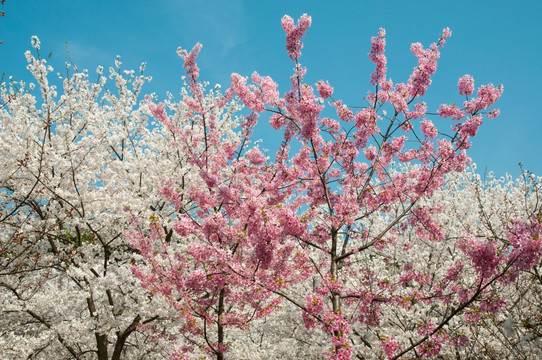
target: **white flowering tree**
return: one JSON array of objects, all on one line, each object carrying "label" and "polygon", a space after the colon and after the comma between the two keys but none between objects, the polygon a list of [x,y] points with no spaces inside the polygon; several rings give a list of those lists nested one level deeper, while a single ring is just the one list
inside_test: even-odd
[{"label": "white flowering tree", "polygon": [[[542,212],[542,179],[526,171],[516,180],[509,175],[498,179],[491,173],[483,178],[472,171],[464,174],[449,182],[449,188],[444,190],[437,201],[446,206],[443,215],[446,219],[441,220],[446,227],[451,226],[446,238],[448,245],[459,259],[458,249],[467,259],[460,260],[470,269],[471,277],[463,277],[465,282],[474,281],[475,275],[484,264],[475,261],[475,253],[485,253],[485,260],[490,259],[494,248],[498,255],[512,255],[515,260],[511,271],[502,279],[492,285],[493,308],[484,314],[488,303],[478,302],[468,312],[467,321],[461,324],[461,330],[471,339],[464,348],[455,351],[466,358],[470,354],[475,353],[488,359],[537,359],[541,357],[542,319],[540,315],[542,308],[539,300],[542,296],[542,265],[540,261],[542,228],[541,224]],[[470,241],[469,247],[465,247],[465,240]]]},{"label": "white flowering tree", "polygon": [[[102,68],[97,69],[97,82],[92,82],[87,71],[77,71],[74,65],[67,65],[65,75],[51,76],[53,69],[39,54],[39,39],[32,38],[36,56],[26,52],[28,67],[36,83],[16,82],[11,79],[0,86],[0,157],[1,161],[0,188],[0,358],[78,359],[165,358],[171,339],[166,330],[175,324],[175,318],[159,297],[152,297],[140,288],[130,269],[135,253],[121,236],[132,216],[137,216],[144,224],[160,218],[165,225],[175,209],[160,199],[154,183],[173,177],[189,181],[191,174],[185,160],[171,144],[177,139],[165,126],[147,119],[147,106],[139,97],[142,86],[151,79],[143,75],[144,64],[140,74],[122,69],[118,58],[106,77]],[[238,109],[233,103],[217,124],[226,135],[235,119],[230,115]],[[189,123],[185,108],[170,97],[167,106],[176,113],[175,121]],[[154,343],[141,327],[152,327],[161,340]],[[219,94],[213,90],[207,93],[205,101],[213,101]],[[164,225],[170,240],[176,235]]]}]

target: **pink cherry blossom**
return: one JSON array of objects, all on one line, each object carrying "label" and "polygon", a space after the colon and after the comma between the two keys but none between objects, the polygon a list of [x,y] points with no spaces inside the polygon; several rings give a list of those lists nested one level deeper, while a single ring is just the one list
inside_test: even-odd
[{"label": "pink cherry blossom", "polygon": [[322,98],[326,99],[326,98],[330,97],[333,93],[333,86],[332,88],[326,80],[326,82],[322,81],[320,81],[316,83],[316,84],[318,92]]},{"label": "pink cherry blossom", "polygon": [[421,122],[421,129],[425,137],[430,138],[434,138],[438,135],[438,131],[436,127],[434,125],[432,121],[425,119]]},{"label": "pink cherry blossom", "polygon": [[386,41],[385,37],[386,33],[385,29],[380,28],[377,37],[372,37],[371,41],[372,45],[369,55],[370,60],[376,65],[375,71],[371,75],[371,84],[375,86],[379,85],[383,87],[386,82],[386,75],[387,69],[386,67],[387,59],[385,55],[385,49]]},{"label": "pink cherry blossom", "polygon": [[259,149],[255,148],[252,148],[247,154],[247,156],[250,162],[255,165],[260,165],[265,163],[265,158]]},{"label": "pink cherry blossom", "polygon": [[471,233],[470,235],[466,235],[458,241],[458,245],[466,254],[470,259],[477,272],[480,277],[486,278],[494,274],[498,265],[502,260],[497,251],[497,244],[493,241],[485,239],[477,240]]},{"label": "pink cherry blossom", "polygon": [[290,57],[290,59],[295,60],[301,56],[301,50],[303,46],[302,42],[300,41],[311,24],[311,17],[305,14],[304,14],[299,18],[297,26],[294,21],[290,16],[286,15],[282,18],[282,25],[283,29],[286,33],[286,48]]},{"label": "pink cherry blossom", "polygon": [[460,95],[464,95],[468,96],[472,94],[474,90],[474,81],[473,77],[468,74],[467,74],[460,78],[458,82],[459,92]]}]

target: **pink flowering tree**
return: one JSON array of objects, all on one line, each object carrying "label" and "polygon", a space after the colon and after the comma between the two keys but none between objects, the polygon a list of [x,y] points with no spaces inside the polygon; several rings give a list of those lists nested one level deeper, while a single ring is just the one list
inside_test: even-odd
[{"label": "pink flowering tree", "polygon": [[[134,267],[134,272],[148,290],[162,295],[178,312],[183,322],[180,331],[185,341],[171,356],[175,359],[184,359],[190,356],[213,356],[221,360],[232,342],[226,338],[227,329],[247,329],[251,321],[265,316],[277,308],[282,299],[274,293],[310,276],[309,260],[306,252],[298,246],[297,238],[305,233],[305,225],[297,213],[298,204],[293,187],[281,188],[282,182],[271,180],[278,175],[274,166],[267,166],[267,160],[259,149],[249,144],[256,118],[249,115],[241,121],[239,135],[226,137],[218,125],[234,115],[228,109],[237,110],[230,90],[223,98],[206,99],[203,86],[198,80],[199,72],[195,59],[202,45],[198,44],[189,52],[179,49],[178,54],[184,61],[190,93],[185,95],[177,107],[175,116],[168,117],[163,104],[156,105],[147,97],[149,110],[178,137],[173,145],[185,158],[191,174],[183,168],[180,178],[172,178],[160,188],[160,194],[174,205],[177,212],[172,229],[185,240],[174,244],[169,240],[160,221],[156,218],[148,232],[141,226],[140,231],[126,234],[146,262],[146,266]],[[267,78],[261,78],[256,75],[252,78],[257,81],[278,99],[277,87]],[[178,117],[193,119],[189,125],[178,124]],[[183,181],[187,175],[192,176],[189,181]]]},{"label": "pink flowering tree", "polygon": [[[302,39],[312,20],[304,14],[297,23],[287,15],[282,20],[289,57],[295,64],[290,90],[281,96],[273,79],[254,73],[250,80],[236,73],[231,75],[231,85],[221,100],[205,103],[195,60],[200,44],[190,52],[180,50],[188,76],[191,94],[181,100],[192,122],[189,127],[176,124],[161,104],[147,103],[154,116],[180,136],[174,145],[188,157],[188,163],[198,170],[192,184],[173,177],[160,191],[178,210],[172,229],[190,243],[181,250],[169,242],[157,220],[150,230],[127,234],[146,262],[133,269],[148,290],[164,295],[185,322],[181,331],[186,340],[172,358],[187,358],[200,350],[221,360],[232,345],[226,331],[246,330],[250,322],[277,310],[282,299],[301,310],[303,322],[308,329],[318,328],[329,337],[328,359],[349,359],[369,352],[395,360],[409,353],[427,357],[438,355],[446,347],[464,346],[468,339],[454,324],[464,318],[473,323],[501,308],[504,300],[495,293],[495,285],[507,282],[539,261],[539,214],[514,222],[506,233],[503,244],[482,240],[467,232],[457,237],[457,256],[422,270],[413,260],[427,261],[446,238],[445,225],[438,217],[444,207],[429,200],[444,185],[446,175],[463,170],[470,161],[465,154],[484,119],[495,118],[500,112],[490,109],[502,94],[502,86],[484,85],[475,90],[474,80],[469,74],[459,79],[459,95],[464,97],[462,104],[441,104],[434,113],[427,112],[428,106],[423,100],[437,66],[440,51],[452,32],[445,28],[438,41],[426,49],[418,42],[410,47],[418,61],[407,81],[395,83],[387,77],[384,29],[373,38],[369,57],[376,67],[369,80],[372,87],[360,108],[354,108],[333,97],[334,90],[326,80],[312,85],[304,82],[306,70],[300,63]],[[237,138],[230,140],[217,132],[215,111],[233,101],[235,95],[251,112],[242,119]],[[272,162],[250,139],[259,116],[268,112],[272,128],[283,131],[283,139]],[[467,262],[475,272],[471,281],[461,278]],[[329,107],[336,113],[331,117],[324,108]]]}]

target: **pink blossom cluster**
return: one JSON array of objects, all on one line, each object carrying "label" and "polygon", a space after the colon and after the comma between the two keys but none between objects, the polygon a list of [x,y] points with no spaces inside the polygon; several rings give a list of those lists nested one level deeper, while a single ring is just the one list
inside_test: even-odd
[{"label": "pink blossom cluster", "polygon": [[487,278],[495,274],[498,266],[503,259],[499,254],[496,242],[486,239],[477,239],[473,234],[467,234],[458,240],[457,245],[467,256],[471,261],[478,275],[482,278]]},{"label": "pink blossom cluster", "polygon": [[392,336],[384,336],[384,335],[380,337],[380,344],[389,359],[393,358],[394,356],[402,347],[400,342]]},{"label": "pink blossom cluster", "polygon": [[302,312],[302,317],[306,328],[310,330],[315,328],[318,323],[318,318],[321,314],[324,309],[324,302],[320,295],[314,294],[310,294],[306,296],[306,304],[305,311]]},{"label": "pink blossom cluster", "polygon": [[324,82],[323,80],[316,83],[317,90],[321,97],[325,99],[329,97],[333,94],[333,87],[331,87],[327,81]]},{"label": "pink blossom cluster", "polygon": [[414,68],[413,72],[408,81],[408,93],[411,98],[419,97],[424,95],[428,87],[431,83],[431,76],[435,73],[437,66],[437,61],[440,56],[439,46],[441,49],[447,40],[451,35],[449,28],[445,28],[439,40],[438,45],[433,43],[429,49],[424,49],[420,43],[416,43],[412,44],[411,49],[412,53],[418,58],[418,65]]},{"label": "pink blossom cluster", "polygon": [[199,101],[201,101],[202,95],[202,86],[198,83],[199,73],[199,68],[196,63],[196,59],[202,47],[203,44],[197,43],[190,52],[188,52],[180,47],[177,49],[177,53],[184,61],[183,68],[187,69],[187,74],[189,78],[189,87],[194,97]]},{"label": "pink blossom cluster", "polygon": [[[377,123],[378,118],[377,114],[375,110],[371,108],[364,108],[363,110],[356,112],[354,119],[355,119],[356,132],[354,134],[355,141],[357,147],[361,148],[365,148],[371,136],[372,136],[378,132],[378,128]],[[344,110],[344,112],[348,113],[348,110]]]},{"label": "pink blossom cluster", "polygon": [[[359,293],[359,308],[359,313],[357,321],[362,324],[365,324],[372,327],[378,326],[380,322],[380,315],[381,309],[380,302],[376,301],[379,299],[372,292],[368,291],[363,291]],[[379,284],[383,288],[387,288],[388,284]]]},{"label": "pink blossom cluster", "polygon": [[432,357],[437,355],[440,353],[442,346],[443,339],[437,336],[431,336],[421,345],[417,348],[421,356],[426,357]]},{"label": "pink blossom cluster", "polygon": [[342,314],[338,314],[328,310],[322,314],[322,325],[325,332],[332,335],[331,343],[334,347],[327,355],[327,359],[332,360],[346,360],[351,359],[353,352],[352,346],[348,343],[348,336],[351,332],[351,328],[349,323]]},{"label": "pink blossom cluster", "polygon": [[266,160],[264,156],[259,149],[255,148],[253,148],[247,152],[247,157],[249,160],[253,165],[260,165],[265,164]]},{"label": "pink blossom cluster", "polygon": [[400,277],[400,281],[403,286],[409,285],[410,284],[414,281],[421,285],[426,285],[430,280],[430,275],[427,273],[425,273],[417,271],[407,270],[407,272],[404,272]]},{"label": "pink blossom cluster", "polygon": [[469,116],[465,122],[460,126],[460,135],[464,138],[472,137],[476,135],[477,132],[483,121],[483,117],[479,114],[475,115]]},{"label": "pink blossom cluster", "polygon": [[261,112],[265,110],[264,106],[267,102],[274,105],[278,100],[279,96],[277,89],[278,85],[268,76],[261,77],[258,73],[254,72],[251,79],[258,86],[252,85],[246,85],[247,79],[235,73],[231,75],[231,91],[238,95],[246,106],[251,110],[257,112]]},{"label": "pink blossom cluster", "polygon": [[383,86],[386,81],[386,74],[387,70],[386,66],[387,62],[387,59],[385,55],[385,49],[386,41],[385,37],[386,33],[385,29],[380,28],[377,37],[372,37],[371,40],[372,45],[369,55],[370,60],[376,65],[374,72],[371,75],[371,79],[370,83],[375,86]]},{"label": "pink blossom cluster", "polygon": [[468,96],[472,94],[474,90],[474,80],[472,76],[468,74],[467,74],[460,78],[458,82],[459,94]]},{"label": "pink blossom cluster", "polygon": [[514,261],[513,266],[519,270],[525,270],[529,269],[538,262],[542,256],[542,213],[532,215],[530,221],[522,221],[518,219],[513,220],[507,228],[507,234],[509,242],[513,249],[509,254],[509,257]]},{"label": "pink blossom cluster", "polygon": [[465,101],[463,105],[467,112],[476,112],[487,109],[495,103],[500,97],[503,91],[502,85],[496,87],[492,84],[488,84],[480,87],[477,92],[477,97],[469,101]]},{"label": "pink blossom cluster", "polygon": [[447,117],[451,117],[453,121],[454,120],[460,120],[464,118],[465,114],[465,112],[459,108],[454,104],[454,105],[441,104],[438,111],[439,116],[446,118]]},{"label": "pink blossom cluster", "polygon": [[407,111],[405,117],[408,119],[417,119],[425,115],[427,111],[427,106],[425,102],[421,102],[423,103],[418,103],[414,105],[414,111]]},{"label": "pink blossom cluster", "polygon": [[306,31],[311,25],[311,17],[305,14],[303,14],[298,21],[298,25],[295,25],[294,20],[290,16],[286,15],[283,17],[281,21],[283,29],[286,33],[286,48],[288,52],[289,56],[291,60],[295,60],[301,56],[301,50],[303,46],[301,39],[304,35]]},{"label": "pink blossom cluster", "polygon": [[421,129],[425,137],[431,139],[437,137],[438,133],[438,130],[431,120],[424,119],[421,123]]},{"label": "pink blossom cluster", "polygon": [[166,126],[173,132],[177,132],[176,126],[169,119],[169,118],[166,113],[165,108],[165,104],[157,104],[159,105],[154,104],[149,96],[145,96],[145,100],[150,111],[154,117]]}]

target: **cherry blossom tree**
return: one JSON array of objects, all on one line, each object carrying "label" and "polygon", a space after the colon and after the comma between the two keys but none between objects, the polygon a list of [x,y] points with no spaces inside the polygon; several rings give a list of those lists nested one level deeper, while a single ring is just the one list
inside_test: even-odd
[{"label": "cherry blossom tree", "polygon": [[[276,175],[273,167],[262,167],[267,160],[257,147],[248,148],[256,118],[250,115],[242,119],[238,137],[224,137],[217,124],[224,120],[219,117],[233,100],[231,91],[212,102],[206,101],[202,86],[198,81],[199,71],[195,59],[202,45],[198,44],[189,52],[179,48],[178,54],[183,58],[188,77],[190,93],[181,100],[186,112],[182,117],[193,119],[191,124],[181,124],[167,115],[163,104],[156,105],[147,97],[150,111],[177,136],[178,140],[174,145],[179,152],[187,156],[187,162],[198,172],[192,182],[180,182],[174,177],[160,189],[160,193],[174,205],[178,215],[172,226],[176,233],[189,241],[184,250],[168,240],[159,219],[153,222],[150,234],[142,234],[145,228],[136,223],[140,231],[126,234],[149,267],[134,267],[134,271],[145,287],[153,293],[161,293],[182,318],[183,324],[180,330],[185,340],[171,358],[183,358],[191,353],[195,356],[212,355],[221,360],[229,347],[224,331],[229,328],[246,329],[251,321],[262,317],[276,309],[282,299],[272,292],[309,276],[308,258],[303,250],[297,250],[296,237],[302,234],[304,227],[296,212],[298,203],[280,203],[292,191],[268,188],[268,180]],[[269,91],[278,94],[271,84]]]},{"label": "cherry blossom tree", "polygon": [[[152,297],[141,289],[130,269],[134,252],[121,235],[133,215],[141,217],[141,224],[150,224],[153,219],[162,219],[168,238],[176,237],[166,221],[175,210],[158,195],[154,185],[174,173],[188,181],[191,177],[185,156],[170,146],[177,136],[159,123],[148,120],[148,106],[138,99],[143,85],[151,79],[143,75],[144,64],[139,75],[131,70],[122,70],[119,58],[106,76],[102,67],[98,68],[96,82],[92,82],[88,73],[67,64],[65,76],[59,74],[60,90],[56,87],[52,67],[39,55],[40,41],[34,36],[32,43],[37,56],[27,52],[28,67],[36,83],[15,82],[11,79],[0,87],[0,150],[2,162],[0,177],[0,292],[1,310],[0,353],[2,358],[71,358],[82,359],[165,358],[170,342],[168,330],[177,324],[176,318],[160,298]],[[217,127],[225,136],[236,119],[226,115]],[[142,326],[162,331],[160,342],[151,341],[148,334],[141,331]],[[214,90],[207,93],[204,101],[212,101],[217,95]],[[177,121],[186,122],[188,118],[182,118],[180,109]],[[231,111],[235,112],[239,107],[230,102]],[[170,108],[178,107],[171,96]]]},{"label": "cherry blossom tree", "polygon": [[[436,191],[446,186],[446,176],[463,170],[470,161],[465,153],[483,120],[498,117],[499,110],[489,110],[502,94],[502,86],[483,85],[475,92],[474,78],[466,74],[457,82],[463,103],[442,104],[431,114],[423,99],[436,69],[440,51],[452,32],[446,28],[437,42],[426,49],[417,42],[410,47],[418,62],[407,82],[395,83],[386,77],[385,32],[382,28],[373,39],[369,57],[376,67],[369,80],[372,87],[359,111],[333,98],[334,89],[324,80],[312,85],[303,82],[307,70],[300,63],[302,39],[312,20],[304,14],[297,24],[287,15],[282,20],[290,59],[295,63],[290,90],[282,98],[273,79],[253,73],[250,85],[242,75],[234,74],[223,99],[204,105],[196,60],[200,44],[190,52],[179,50],[189,77],[191,95],[183,99],[194,122],[187,127],[172,121],[162,105],[148,101],[150,112],[181,139],[175,145],[199,171],[195,184],[180,183],[174,178],[159,191],[175,206],[178,214],[172,229],[191,242],[185,253],[170,245],[159,221],[153,222],[150,235],[136,232],[127,235],[148,264],[133,269],[146,288],[165,297],[186,324],[181,328],[186,341],[171,358],[187,358],[204,354],[222,359],[227,351],[235,352],[228,337],[271,312],[282,299],[301,310],[306,328],[318,328],[328,336],[328,359],[347,359],[372,355],[397,359],[407,355],[429,357],[466,345],[470,338],[460,330],[465,322],[473,324],[501,309],[506,301],[497,290],[517,278],[520,272],[533,268],[540,260],[540,215],[535,212],[528,218],[511,219],[499,241],[493,236],[467,232],[457,234],[450,256],[444,256],[448,250],[442,204],[430,202]],[[239,140],[224,140],[216,130],[216,117],[209,113],[231,101],[236,95],[251,112],[242,120]],[[252,130],[262,113],[270,113],[270,125],[284,134],[273,162],[256,146],[250,146]],[[334,109],[337,120],[325,114],[326,105]]]}]

